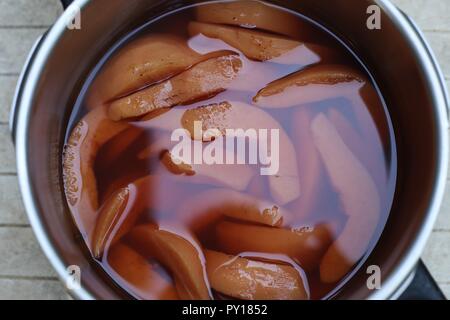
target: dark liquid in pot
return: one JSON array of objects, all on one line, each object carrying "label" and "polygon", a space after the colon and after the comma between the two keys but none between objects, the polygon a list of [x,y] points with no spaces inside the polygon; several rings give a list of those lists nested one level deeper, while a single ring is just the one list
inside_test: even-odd
[{"label": "dark liquid in pot", "polygon": [[[359,267],[377,242],[389,214],[395,187],[396,159],[394,136],[380,95],[366,70],[352,52],[332,35],[303,17],[282,11],[290,19],[280,24],[280,9],[259,5],[251,10],[261,10],[273,19],[273,27],[252,24],[237,26],[239,18],[225,15],[219,26],[232,29],[231,39],[223,36],[227,30],[209,34],[218,25],[192,25],[192,21],[207,20],[216,13],[199,14],[196,7],[178,11],[148,25],[113,52],[87,91],[82,93],[80,107],[75,109],[67,136],[63,167],[67,200],[77,226],[93,256],[115,282],[135,298],[151,299],[202,298],[208,295],[217,299],[240,298],[305,298],[318,299],[331,297]],[[229,124],[224,118],[236,119],[234,128],[277,129],[279,133],[279,172],[273,177],[260,175],[261,163],[249,164],[249,155],[245,156],[245,164],[175,165],[170,152],[175,143],[170,138],[172,131],[178,128],[189,129],[186,111],[195,109],[219,126]],[[169,95],[186,81],[175,82],[175,78],[204,63],[222,57],[237,62],[234,75],[227,74],[217,82],[227,88],[206,93],[168,108],[132,115],[128,119],[108,120],[117,116],[128,117],[120,107],[114,115],[110,111],[114,102],[123,101],[121,106],[134,107],[130,97],[158,85]],[[196,55],[197,63],[157,79],[141,81],[147,71],[145,65],[128,64],[120,70],[134,74],[136,82],[111,96],[103,96],[122,75],[113,73],[105,77],[116,56],[131,51],[135,42],[142,46],[156,35],[161,42],[175,36]],[[297,35],[276,26],[290,23],[308,27]],[[239,35],[237,42],[231,42],[239,31],[263,32],[256,37]],[[269,46],[282,48],[274,53],[258,36],[276,38]],[[207,77],[203,72],[198,81],[209,83]],[[222,52],[203,59],[198,56]],[[247,10],[244,6],[228,10]],[[203,147],[213,143],[204,141]]]}]

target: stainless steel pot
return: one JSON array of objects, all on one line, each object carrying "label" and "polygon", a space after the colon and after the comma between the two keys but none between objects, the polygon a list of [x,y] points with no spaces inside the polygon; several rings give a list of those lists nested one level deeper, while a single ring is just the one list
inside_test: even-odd
[{"label": "stainless steel pot", "polygon": [[[282,1],[273,1],[273,3],[304,14],[319,22],[341,37],[362,59],[372,72],[385,98],[393,121],[398,147],[398,183],[392,212],[381,238],[373,252],[360,270],[337,295],[337,299],[386,299],[398,297],[410,282],[439,210],[446,180],[448,156],[448,100],[442,75],[430,49],[412,21],[387,0],[322,0]],[[18,172],[21,191],[30,222],[45,253],[60,277],[65,280],[67,265],[79,265],[82,271],[82,286],[71,292],[74,297],[83,299],[100,298],[123,298],[124,293],[113,285],[85,252],[81,241],[73,227],[63,194],[61,178],[61,154],[65,130],[74,101],[87,75],[105,51],[124,35],[137,26],[168,11],[199,2],[194,0],[75,0],[74,4],[81,8],[81,30],[70,30],[65,27],[71,13],[66,11],[47,33],[38,42],[30,56],[18,85],[11,120],[11,130],[16,147]],[[381,267],[382,285],[380,290],[369,290],[366,285],[366,268],[369,264]],[[381,30],[366,29],[367,8],[374,3],[381,8]]]}]

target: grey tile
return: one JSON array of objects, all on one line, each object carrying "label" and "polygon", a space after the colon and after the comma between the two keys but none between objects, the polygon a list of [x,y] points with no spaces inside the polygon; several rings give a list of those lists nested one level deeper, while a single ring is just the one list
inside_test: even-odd
[{"label": "grey tile", "polygon": [[425,32],[425,36],[434,52],[446,78],[450,80],[450,32]]},{"label": "grey tile", "polygon": [[2,278],[9,277],[56,277],[56,273],[52,268],[41,250],[31,228],[27,227],[0,227],[0,275]]},{"label": "grey tile", "polygon": [[53,24],[62,11],[62,7],[60,1],[56,0],[2,0],[0,3],[0,26],[47,26]]},{"label": "grey tile", "polygon": [[392,0],[397,6],[405,12],[424,30],[443,30],[450,31],[450,3],[446,0]]},{"label": "grey tile", "polygon": [[447,299],[450,299],[450,283],[440,283],[439,285],[440,287]]},{"label": "grey tile", "polygon": [[450,231],[450,181],[448,181],[447,184],[441,208],[436,222],[434,228],[436,230],[446,230]]},{"label": "grey tile", "polygon": [[38,37],[44,33],[46,29],[45,28],[27,29],[0,29],[0,74],[19,73],[21,70],[30,50]]},{"label": "grey tile", "polygon": [[428,267],[431,273],[435,278],[438,283],[450,283],[450,232],[446,231],[439,231],[441,232],[434,231],[431,236],[428,242],[424,253],[422,257],[424,261]]},{"label": "grey tile", "polygon": [[0,299],[3,300],[64,300],[69,299],[62,283],[56,280],[46,280],[24,279],[0,279]]},{"label": "grey tile", "polygon": [[1,140],[0,147],[0,174],[5,173],[16,173],[15,154],[13,144],[12,144],[9,130],[8,125],[4,124],[0,124],[0,142]]},{"label": "grey tile", "polygon": [[12,101],[18,77],[17,75],[0,75],[0,122],[5,123],[9,121],[9,115]]},{"label": "grey tile", "polygon": [[19,190],[17,178],[16,176],[0,176],[0,225],[28,225],[28,219],[27,219]]}]

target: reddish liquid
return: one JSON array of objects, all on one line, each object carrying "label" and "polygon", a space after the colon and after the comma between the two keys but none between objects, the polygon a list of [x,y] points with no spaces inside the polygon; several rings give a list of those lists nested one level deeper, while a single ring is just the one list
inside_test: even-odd
[{"label": "reddish liquid", "polygon": [[[118,190],[148,175],[158,176],[150,184],[138,201],[147,203],[140,211],[134,226],[153,224],[180,236],[194,244],[194,238],[199,240],[193,247],[232,254],[254,261],[264,261],[272,264],[289,266],[297,270],[312,300],[330,297],[338,290],[365,259],[377,241],[388,217],[395,187],[396,159],[393,133],[390,129],[388,115],[383,107],[381,96],[377,94],[363,101],[357,82],[350,82],[343,97],[336,97],[286,108],[262,108],[261,110],[280,123],[294,146],[302,191],[301,196],[280,207],[292,214],[288,218],[284,217],[282,226],[271,227],[218,214],[213,220],[207,213],[191,219],[186,218],[186,209],[191,198],[199,198],[199,205],[208,206],[209,199],[202,200],[202,193],[208,194],[218,188],[234,189],[217,181],[197,179],[199,175],[174,174],[163,162],[164,151],[172,146],[167,131],[145,128],[135,119],[129,123],[127,128],[99,148],[93,167],[96,183],[100,208]],[[305,270],[301,262],[282,252],[258,252],[244,247],[238,252],[227,252],[232,246],[223,237],[231,237],[242,243],[246,243],[248,235],[239,231],[249,227],[294,230],[324,225],[333,241],[341,235],[349,219],[338,190],[332,181],[312,136],[311,122],[320,114],[324,114],[336,128],[345,144],[367,171],[376,186],[380,201],[379,218],[364,252],[343,277],[329,284],[321,281],[319,264]],[[184,38],[193,50],[203,53],[226,49],[238,52],[246,72],[238,76],[231,88],[212,97],[202,99],[192,104],[173,106],[174,110],[188,109],[226,101],[237,101],[252,105],[255,94],[268,84],[312,65],[326,64],[330,61],[314,61],[307,65],[290,63],[258,62],[249,59],[235,48],[225,46],[223,42],[202,36],[191,37],[185,32],[188,22],[196,19],[192,8],[177,12],[149,25],[137,34],[134,38],[161,33],[175,34]],[[157,257],[148,254],[148,248],[130,238],[129,234],[125,234],[111,246],[108,242],[99,263],[123,289],[136,298],[177,298],[173,266]],[[333,54],[326,58],[333,62],[356,69],[366,76],[366,71],[348,49],[331,35],[314,25],[314,42],[332,48]],[[259,175],[259,165],[233,165],[233,168],[248,166],[256,173],[242,190],[233,190],[242,194],[273,202],[274,197],[269,185],[268,177]],[[136,274],[132,261],[128,262],[119,249],[115,251],[115,257],[110,257],[111,250],[122,245],[130,247],[148,263],[152,271],[148,273]],[[75,220],[88,245],[92,250],[92,241],[87,230],[95,228],[95,218],[84,224],[78,211],[71,207]],[[84,101],[72,118],[78,121],[89,111]],[[211,288],[215,299],[229,298],[228,294]],[[239,227],[221,235],[218,231],[229,225]],[[129,188],[128,199],[139,196],[136,188]],[[157,148],[149,155],[148,148],[157,144]],[[220,172],[224,165],[215,165]],[[275,239],[261,238],[269,243]],[[68,126],[71,132],[75,122]],[[148,292],[149,288],[155,288],[155,292]],[[77,176],[78,181],[83,180],[83,176]],[[126,45],[117,50],[126,50]],[[226,198],[216,203],[227,202]],[[215,206],[212,211],[221,211]],[[163,115],[170,115],[172,109]],[[236,180],[240,171],[236,170]],[[310,23],[298,16],[303,22]],[[308,146],[314,149],[304,149]]]}]

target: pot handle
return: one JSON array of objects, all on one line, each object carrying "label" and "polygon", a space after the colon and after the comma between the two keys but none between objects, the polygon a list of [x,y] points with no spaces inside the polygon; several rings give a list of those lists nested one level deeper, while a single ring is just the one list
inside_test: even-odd
[{"label": "pot handle", "polygon": [[61,3],[64,9],[65,9],[74,1],[72,0],[61,0]]},{"label": "pot handle", "polygon": [[435,281],[426,267],[422,260],[419,260],[418,264],[416,268],[414,277],[412,281],[404,292],[400,295],[399,300],[446,300],[445,296]]},{"label": "pot handle", "polygon": [[439,79],[441,89],[444,96],[444,100],[446,108],[447,118],[447,126],[450,127],[450,96],[447,90],[445,78],[436,57],[427,41],[424,36],[422,32],[412,18],[402,11],[403,10],[398,9],[404,16],[407,21],[415,32],[422,43],[428,54],[431,60],[436,73]]}]

